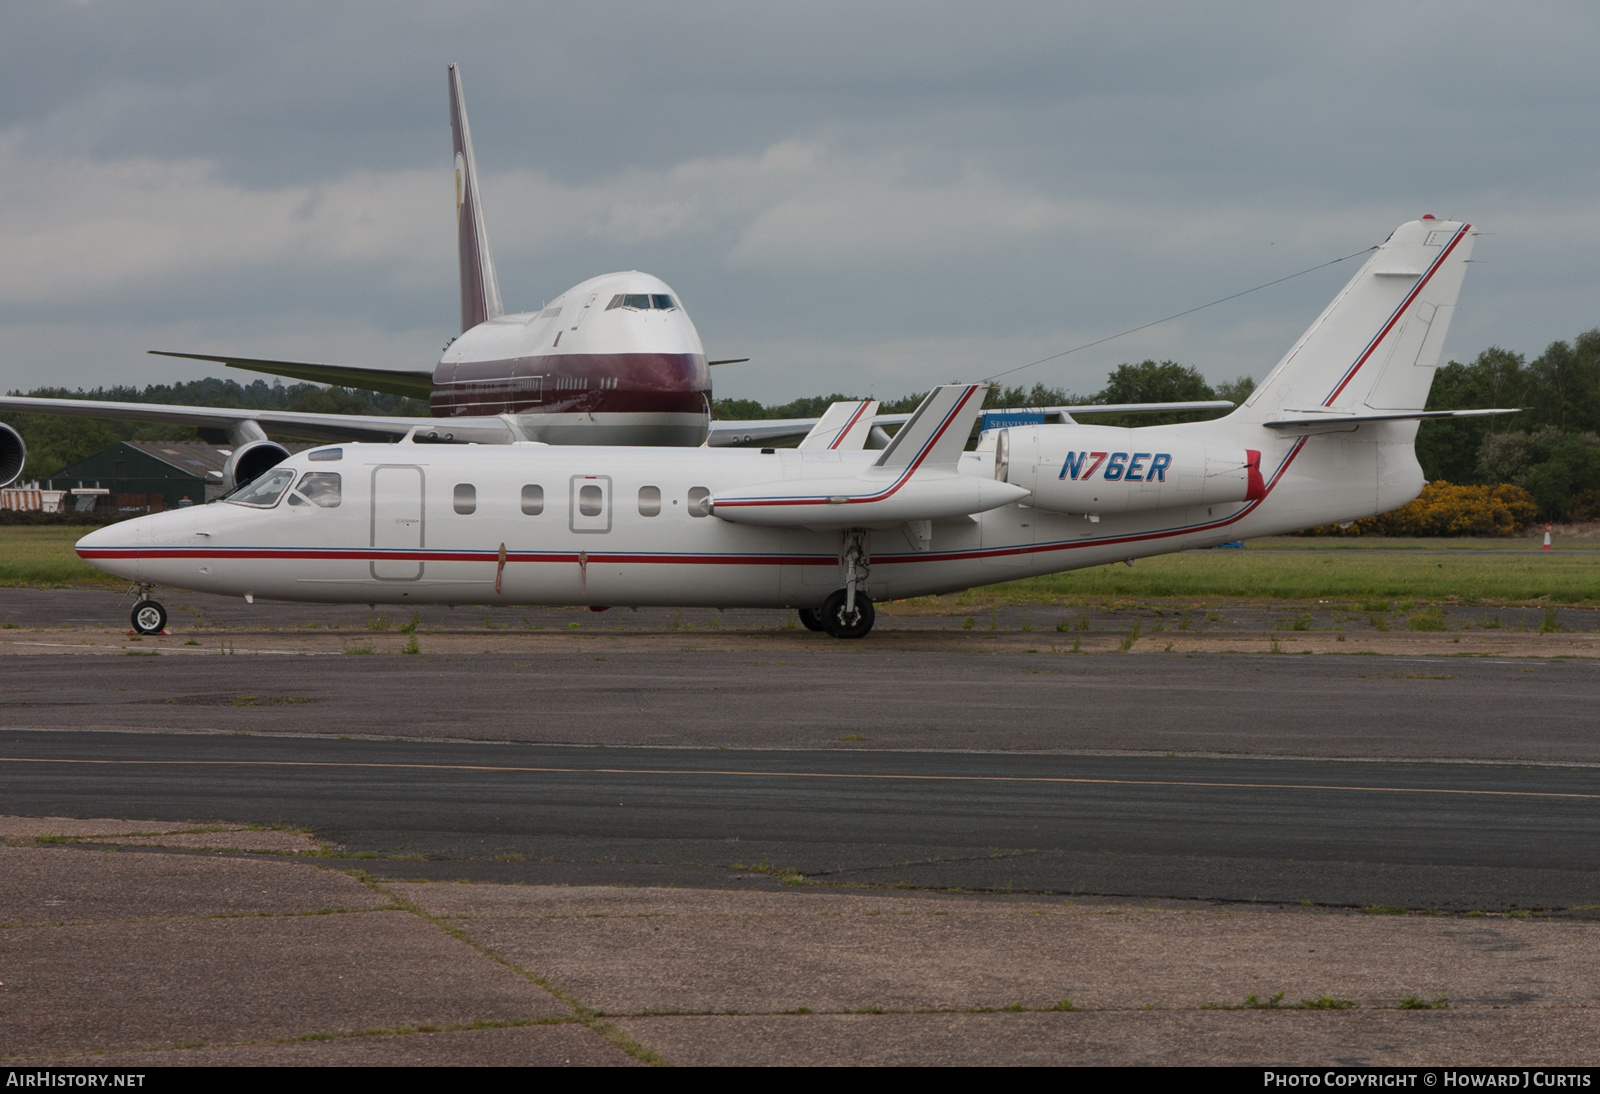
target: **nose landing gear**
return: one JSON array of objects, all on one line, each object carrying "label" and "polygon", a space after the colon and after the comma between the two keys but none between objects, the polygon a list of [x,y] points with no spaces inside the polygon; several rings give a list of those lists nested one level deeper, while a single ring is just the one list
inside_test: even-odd
[{"label": "nose landing gear", "polygon": [[131,621],[134,632],[140,635],[159,635],[165,630],[168,620],[168,615],[164,606],[150,597],[151,587],[146,585],[138,588],[139,599],[132,608]]}]

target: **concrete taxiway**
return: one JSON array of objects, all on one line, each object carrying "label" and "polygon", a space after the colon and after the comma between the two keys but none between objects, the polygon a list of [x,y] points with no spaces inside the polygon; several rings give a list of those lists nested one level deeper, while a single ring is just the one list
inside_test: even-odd
[{"label": "concrete taxiway", "polygon": [[[904,618],[861,644],[793,630],[781,614],[490,612],[419,617],[414,633],[363,610],[195,603],[166,638],[136,640],[90,621],[115,599],[98,592],[2,590],[0,796],[5,812],[58,820],[8,822],[1,941],[0,1059],[134,1063],[175,1062],[1425,1062],[1587,1061],[1599,1040],[1592,975],[1600,958],[1600,747],[1592,732],[1594,613],[1568,613],[1544,636],[1535,611],[1499,648],[1457,656],[1479,633],[1386,634],[1367,621],[1240,606],[1215,615],[1144,608],[1136,643],[1126,611]],[[1273,1000],[1330,999],[1335,1010],[1217,1009]],[[1295,644],[1350,656],[1285,656]]]}]

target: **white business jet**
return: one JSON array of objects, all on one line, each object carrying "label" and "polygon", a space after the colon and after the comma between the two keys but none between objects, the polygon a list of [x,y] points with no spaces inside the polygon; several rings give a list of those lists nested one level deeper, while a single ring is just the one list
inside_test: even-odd
[{"label": "white business jet", "polygon": [[1072,423],[1016,425],[983,433],[976,451],[963,450],[987,389],[980,383],[935,388],[884,450],[865,450],[876,404],[836,403],[795,450],[356,444],[323,447],[293,455],[224,502],[130,520],[88,534],[76,546],[81,558],[143,587],[133,626],[145,633],[161,631],[167,614],[148,594],[154,585],[281,600],[387,604],[486,603],[607,606],[791,607],[809,627],[840,637],[862,637],[873,627],[873,603],[1152,555],[1386,512],[1416,497],[1424,483],[1413,445],[1419,419],[1515,411],[1423,411],[1474,239],[1470,224],[1426,218],[1402,225],[1375,253],[1244,404],[1224,419],[1123,429]]}]

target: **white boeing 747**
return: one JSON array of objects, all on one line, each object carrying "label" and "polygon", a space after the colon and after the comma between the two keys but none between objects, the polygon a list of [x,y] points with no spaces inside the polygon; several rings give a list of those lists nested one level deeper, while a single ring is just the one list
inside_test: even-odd
[{"label": "white boeing 747", "polygon": [[374,604],[479,603],[609,606],[791,607],[811,627],[841,637],[863,637],[873,625],[873,601],[919,596],[1347,520],[1388,511],[1416,497],[1424,482],[1413,448],[1419,419],[1512,411],[1424,411],[1473,242],[1471,225],[1428,217],[1397,228],[1246,401],[1226,417],[1199,423],[1121,429],[1062,421],[985,431],[976,451],[963,451],[987,387],[978,383],[935,388],[884,450],[864,449],[876,404],[837,403],[795,450],[514,445],[342,444],[294,454],[225,501],[126,521],[89,534],[76,544],[80,557],[143,588],[133,625],[145,633],[161,631],[167,614],[148,594],[156,584],[243,597]]}]

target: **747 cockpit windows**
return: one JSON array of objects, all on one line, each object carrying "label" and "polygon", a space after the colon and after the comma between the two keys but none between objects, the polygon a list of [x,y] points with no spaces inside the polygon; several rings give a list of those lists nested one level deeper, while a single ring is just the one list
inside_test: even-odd
[{"label": "747 cockpit windows", "polygon": [[675,310],[677,305],[669,294],[616,294],[607,306],[606,311],[621,308],[636,310]]}]

